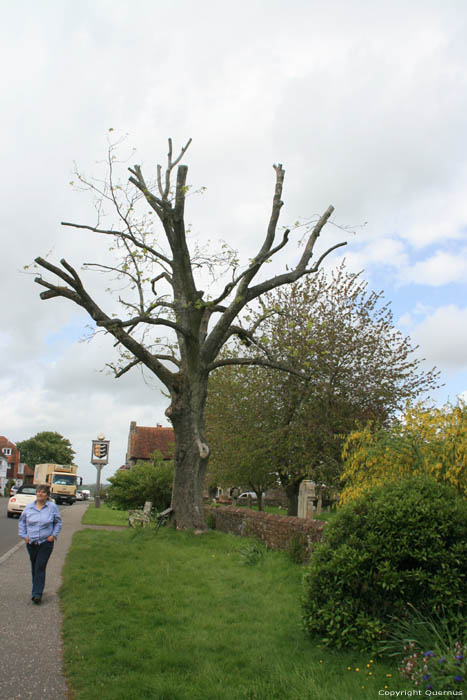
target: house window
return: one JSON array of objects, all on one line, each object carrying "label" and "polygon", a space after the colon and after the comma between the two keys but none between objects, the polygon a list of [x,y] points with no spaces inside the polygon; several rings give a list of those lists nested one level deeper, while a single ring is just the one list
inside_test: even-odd
[{"label": "house window", "polygon": [[12,454],[12,448],[3,448],[2,451],[4,455],[8,455],[8,456]]},{"label": "house window", "polygon": [[24,463],[19,463],[17,473],[20,474],[24,474]]}]

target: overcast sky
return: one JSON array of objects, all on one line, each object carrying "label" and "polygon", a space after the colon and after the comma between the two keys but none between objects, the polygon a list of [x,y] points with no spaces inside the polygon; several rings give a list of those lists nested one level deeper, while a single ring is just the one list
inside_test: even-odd
[{"label": "overcast sky", "polygon": [[[215,1],[103,0],[73,2],[69,0],[3,0],[0,50],[2,70],[1,188],[2,256],[2,321],[0,331],[0,433],[17,442],[44,430],[56,430],[71,440],[85,482],[96,478],[90,463],[91,440],[101,431],[110,441],[110,466],[102,472],[106,479],[124,462],[130,420],[142,425],[168,424],[163,412],[168,404],[155,381],[136,370],[117,380],[101,371],[111,355],[110,343],[101,337],[83,343],[87,318],[66,300],[39,301],[40,288],[24,268],[39,254],[56,263],[63,257],[76,267],[103,254],[101,241],[59,224],[62,220],[95,224],[95,213],[89,196],[70,187],[75,162],[81,171],[93,174],[106,154],[109,134],[128,134],[126,148],[151,176],[157,162],[164,162],[169,135],[177,145],[194,138],[185,160],[191,185],[208,188],[204,195],[189,200],[187,218],[198,241],[223,239],[239,250],[245,262],[256,251],[267,221],[274,184],[273,163],[282,162],[286,170],[282,225],[322,213],[330,203],[335,206],[334,222],[352,229],[348,234],[330,225],[322,235],[323,245],[347,238],[345,256],[350,269],[363,269],[370,284],[392,302],[396,324],[420,346],[419,356],[440,369],[445,386],[432,397],[439,404],[467,391],[466,225],[467,221],[467,5],[464,0],[261,0]],[[290,249],[284,258],[293,262],[301,251]],[[329,263],[338,264],[340,252]]]}]

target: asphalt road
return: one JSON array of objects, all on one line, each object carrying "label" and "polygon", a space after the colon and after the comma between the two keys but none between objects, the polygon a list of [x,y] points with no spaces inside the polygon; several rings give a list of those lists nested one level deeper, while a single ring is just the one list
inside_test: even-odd
[{"label": "asphalt road", "polygon": [[7,518],[7,511],[8,497],[0,497],[0,557],[12,548],[20,541],[18,537],[18,518]]}]

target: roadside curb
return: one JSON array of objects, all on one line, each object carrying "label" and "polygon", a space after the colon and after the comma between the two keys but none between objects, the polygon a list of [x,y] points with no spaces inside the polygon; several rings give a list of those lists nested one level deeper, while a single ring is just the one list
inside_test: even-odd
[{"label": "roadside curb", "polygon": [[19,549],[23,546],[25,546],[25,542],[26,541],[22,540],[21,541],[3,555],[0,558],[0,565],[3,563]]}]

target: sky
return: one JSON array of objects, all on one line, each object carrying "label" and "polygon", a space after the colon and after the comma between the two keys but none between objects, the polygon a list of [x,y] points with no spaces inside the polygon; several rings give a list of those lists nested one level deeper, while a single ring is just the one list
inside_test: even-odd
[{"label": "sky", "polygon": [[[329,269],[345,258],[349,270],[363,270],[371,289],[382,290],[392,305],[395,325],[411,338],[427,368],[439,367],[443,386],[430,397],[437,405],[467,394],[467,118],[467,5],[464,0],[263,0],[162,2],[158,0],[40,0],[1,1],[0,53],[2,70],[1,201],[2,235],[0,357],[0,433],[16,443],[44,430],[55,430],[71,440],[84,482],[95,481],[96,470],[90,463],[92,439],[102,432],[110,442],[110,463],[103,471],[104,481],[124,462],[130,421],[142,425],[169,424],[164,415],[168,402],[155,379],[136,369],[117,380],[104,369],[114,354],[111,341],[100,334],[90,341],[87,316],[66,299],[41,300],[30,263],[39,255],[57,264],[62,257],[79,269],[83,262],[105,261],[106,249],[92,233],[61,226],[60,221],[95,224],[95,209],[89,193],[75,189],[75,170],[99,178],[110,139],[126,135],[122,148],[151,178],[166,156],[168,136],[176,148],[193,138],[185,159],[193,189],[206,188],[205,193],[189,198],[186,215],[195,242],[227,241],[246,263],[260,245],[268,220],[274,186],[273,163],[282,163],[286,171],[281,226],[315,217],[332,204],[336,211],[320,238],[321,251],[341,239],[349,243],[325,261]],[[293,264],[301,253],[295,242],[284,253],[281,264]],[[95,277],[89,282],[104,304],[105,288]]]}]

